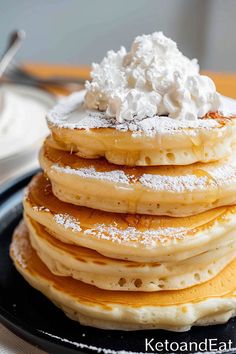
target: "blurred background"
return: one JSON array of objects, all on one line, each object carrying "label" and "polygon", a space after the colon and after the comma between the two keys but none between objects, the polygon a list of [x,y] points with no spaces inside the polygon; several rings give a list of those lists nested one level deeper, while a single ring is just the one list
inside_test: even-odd
[{"label": "blurred background", "polygon": [[168,36],[177,41],[180,49],[189,57],[198,57],[201,69],[232,72],[236,71],[235,59],[236,55],[235,36],[236,1],[234,0],[94,0],[0,0],[0,31],[1,35],[0,52],[4,49],[6,39],[10,31],[17,28],[26,29],[27,35],[24,46],[18,56],[21,61],[58,63],[79,65],[80,64],[89,64],[94,61],[99,63],[108,49],[118,50],[121,44],[129,48],[134,37],[140,34],[161,30]]}]

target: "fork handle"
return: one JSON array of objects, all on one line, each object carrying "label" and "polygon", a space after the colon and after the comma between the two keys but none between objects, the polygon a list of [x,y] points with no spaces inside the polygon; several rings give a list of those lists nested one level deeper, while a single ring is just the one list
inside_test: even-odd
[{"label": "fork handle", "polygon": [[6,48],[0,60],[0,77],[1,77],[10,63],[13,59],[20,48],[25,37],[25,32],[23,31],[14,31],[10,36],[7,47]]}]

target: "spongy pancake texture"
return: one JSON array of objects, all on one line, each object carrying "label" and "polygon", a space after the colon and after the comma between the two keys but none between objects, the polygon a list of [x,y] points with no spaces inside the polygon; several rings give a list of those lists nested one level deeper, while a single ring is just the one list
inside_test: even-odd
[{"label": "spongy pancake texture", "polygon": [[225,269],[210,281],[184,290],[156,292],[126,292],[102,290],[69,277],[60,277],[52,274],[39,258],[31,246],[25,226],[22,224],[16,229],[11,246],[10,253],[17,269],[31,285],[43,293],[63,310],[70,317],[75,320],[79,320],[83,324],[103,328],[131,330],[136,329],[161,328],[178,331],[188,330],[193,325],[198,325],[222,323],[231,317],[235,315],[236,299],[235,300],[236,279],[234,275],[236,270],[236,261],[231,262]]},{"label": "spongy pancake texture", "polygon": [[45,263],[52,273],[61,276],[71,276],[86,283],[91,284],[103,289],[111,290],[144,291],[155,291],[172,290],[186,288],[206,281],[212,278],[234,259],[236,254],[236,245],[235,241],[226,246],[206,252],[186,260],[178,262],[160,263],[141,263],[118,260],[106,257],[90,249],[78,246],[66,244],[53,237],[47,230],[47,229],[25,215],[25,221],[28,227],[31,244],[35,250],[40,259]]},{"label": "spongy pancake texture", "polygon": [[85,158],[93,158],[104,157],[110,162],[115,164],[136,166],[161,165],[184,165],[194,163],[199,161],[204,162],[215,161],[230,155],[235,141],[234,137],[236,128],[234,120],[223,117],[215,113],[211,114],[204,118],[196,121],[184,121],[173,119],[166,117],[154,117],[144,119],[140,122],[128,124],[117,124],[102,112],[89,111],[84,108],[83,101],[83,94],[77,93],[68,97],[61,102],[49,113],[47,118],[49,127],[52,133],[51,145],[63,150],[72,151]]},{"label": "spongy pancake texture", "polygon": [[53,195],[50,182],[42,173],[34,177],[28,188],[24,202],[24,207],[27,215],[45,227],[63,242],[70,243],[93,249],[106,256],[113,258],[126,259],[139,262],[162,262],[183,260],[213,249],[225,246],[233,241],[235,237],[234,229],[236,225],[236,210],[235,206],[217,208],[194,216],[183,218],[173,218],[166,216],[131,215],[108,213],[77,206],[60,201]]},{"label": "spongy pancake texture", "polygon": [[112,212],[155,215],[166,215],[179,217],[197,214],[210,209],[225,205],[231,205],[236,203],[236,155],[220,161],[207,164],[199,163],[186,166],[167,166],[135,167],[119,166],[109,163],[104,159],[84,159],[68,152],[52,148],[46,140],[40,154],[40,164],[50,179],[52,184],[54,194],[60,199],[66,202],[91,208]]}]

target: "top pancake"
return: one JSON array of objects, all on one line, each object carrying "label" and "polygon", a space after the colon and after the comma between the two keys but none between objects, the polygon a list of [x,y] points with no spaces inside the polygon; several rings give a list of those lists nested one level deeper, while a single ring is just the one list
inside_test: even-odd
[{"label": "top pancake", "polygon": [[51,145],[57,148],[68,151],[72,151],[85,158],[97,158],[103,156],[110,162],[115,164],[135,166],[160,165],[185,165],[200,161],[205,162],[215,161],[229,155],[232,151],[236,129],[236,126],[233,119],[223,117],[217,114],[210,114],[205,118],[199,119],[196,121],[184,121],[176,120],[166,117],[158,117],[146,118],[141,121],[121,124],[116,124],[114,120],[105,116],[104,112],[85,110],[83,103],[84,92],[79,92],[68,97],[59,103],[47,116],[48,125],[52,132]]}]

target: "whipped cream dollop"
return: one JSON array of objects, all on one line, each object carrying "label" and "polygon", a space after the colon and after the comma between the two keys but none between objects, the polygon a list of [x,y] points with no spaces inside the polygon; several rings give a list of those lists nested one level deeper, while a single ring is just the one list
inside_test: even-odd
[{"label": "whipped cream dollop", "polygon": [[195,120],[204,116],[211,111],[218,111],[220,104],[220,96],[216,91],[214,83],[210,78],[199,73],[199,66],[196,59],[191,60],[183,55],[179,50],[175,42],[167,37],[161,32],[156,32],[150,35],[144,35],[136,37],[129,52],[123,47],[117,52],[109,51],[100,64],[93,64],[91,75],[92,79],[91,82],[86,82],[86,87],[85,106],[89,109],[104,111],[108,117],[116,118],[117,123],[121,123],[125,121],[141,120],[147,117],[160,116],[165,116],[181,120]]},{"label": "whipped cream dollop", "polygon": [[44,118],[48,110],[54,102],[51,98],[47,100],[46,98],[44,99],[40,96],[34,97],[32,90],[22,87],[6,85],[2,85],[0,89],[0,159],[5,158],[13,154],[18,153],[27,148],[31,147],[38,142],[40,138],[42,139],[49,132]]}]

